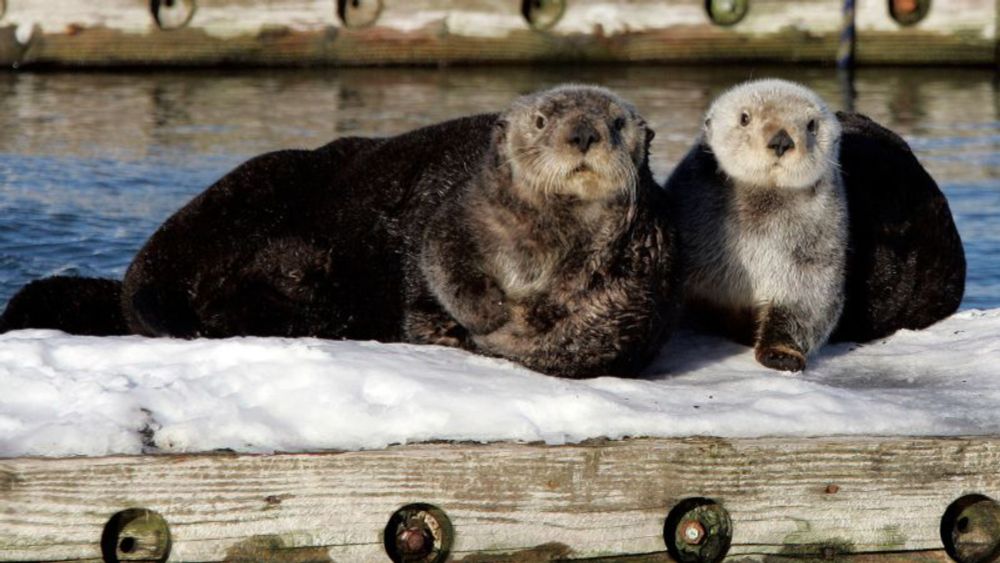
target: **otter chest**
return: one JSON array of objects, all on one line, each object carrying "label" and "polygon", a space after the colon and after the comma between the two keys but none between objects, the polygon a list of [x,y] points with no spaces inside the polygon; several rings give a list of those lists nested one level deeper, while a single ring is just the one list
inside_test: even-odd
[{"label": "otter chest", "polygon": [[498,241],[489,258],[491,274],[506,295],[514,299],[523,298],[546,291],[552,284],[563,256],[562,250],[543,241],[529,239],[517,241]]},{"label": "otter chest", "polygon": [[744,272],[754,301],[802,291],[804,286],[813,284],[834,261],[832,256],[840,245],[837,226],[838,213],[820,198],[812,197],[785,201],[771,206],[754,206],[739,208],[727,226],[726,242],[734,266]]},{"label": "otter chest", "polygon": [[494,207],[488,215],[484,213],[479,247],[485,260],[487,272],[509,298],[520,299],[581,286],[587,274],[589,261],[606,245],[616,231],[610,215],[603,205],[596,205],[592,208],[572,209],[546,209],[540,221],[538,216],[526,217],[515,210]]}]

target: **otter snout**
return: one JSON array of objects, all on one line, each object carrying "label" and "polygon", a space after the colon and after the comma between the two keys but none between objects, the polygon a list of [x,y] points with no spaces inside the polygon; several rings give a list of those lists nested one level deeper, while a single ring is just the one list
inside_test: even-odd
[{"label": "otter snout", "polygon": [[576,122],[571,128],[566,139],[569,144],[576,147],[581,153],[586,154],[592,145],[599,143],[601,140],[601,135],[589,120],[582,119]]},{"label": "otter snout", "polygon": [[792,138],[784,128],[783,128],[770,139],[767,145],[768,148],[773,150],[775,154],[779,157],[783,156],[784,153],[794,148],[795,144]]}]

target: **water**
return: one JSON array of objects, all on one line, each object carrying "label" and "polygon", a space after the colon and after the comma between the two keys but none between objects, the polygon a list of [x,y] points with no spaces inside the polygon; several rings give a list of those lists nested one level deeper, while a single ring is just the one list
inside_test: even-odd
[{"label": "water", "polygon": [[[817,90],[834,106],[842,109],[849,100],[833,69],[791,67],[560,67],[522,68],[376,69],[163,72],[155,73],[0,73],[0,304],[30,279],[56,274],[121,277],[135,251],[166,217],[234,166],[253,155],[281,148],[318,146],[341,135],[389,135],[456,116],[500,109],[517,95],[567,81],[599,83],[611,87],[635,103],[657,132],[651,159],[658,179],[663,180],[689,146],[711,99],[732,83],[752,77],[776,76],[799,81]],[[965,244],[969,266],[964,308],[1000,308],[1000,99],[994,73],[987,69],[861,69],[856,78],[854,107],[903,135],[948,196]]]}]

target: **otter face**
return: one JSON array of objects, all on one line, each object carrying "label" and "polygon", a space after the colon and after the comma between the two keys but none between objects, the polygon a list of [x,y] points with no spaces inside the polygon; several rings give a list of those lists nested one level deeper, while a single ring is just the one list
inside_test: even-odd
[{"label": "otter face", "polygon": [[495,143],[503,162],[509,163],[514,185],[522,197],[530,201],[554,195],[572,196],[586,201],[606,200],[634,193],[639,168],[644,165],[652,132],[633,107],[608,90],[599,87],[570,85],[558,87],[518,99],[499,119],[502,135]]},{"label": "otter face", "polygon": [[723,171],[737,181],[755,186],[799,189],[814,186],[829,170],[837,168],[839,160],[840,125],[835,116],[817,95],[803,86],[782,80],[770,79],[744,83],[724,93],[714,102],[706,116],[704,131],[705,137]]}]

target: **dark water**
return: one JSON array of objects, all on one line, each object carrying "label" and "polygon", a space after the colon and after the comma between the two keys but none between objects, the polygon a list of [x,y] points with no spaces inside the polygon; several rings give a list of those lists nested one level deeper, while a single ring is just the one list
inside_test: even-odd
[{"label": "dark water", "polygon": [[[658,179],[663,179],[689,146],[710,99],[731,84],[749,78],[776,76],[800,81],[820,92],[835,108],[850,103],[833,69],[724,67],[718,68],[628,67],[600,67],[302,70],[128,74],[0,74],[0,304],[29,279],[57,273],[121,277],[135,251],[167,216],[235,165],[255,154],[281,148],[317,146],[339,136],[392,134],[460,115],[500,109],[516,95],[567,81],[599,83],[613,88],[636,104],[657,131],[652,160]],[[964,308],[1000,307],[1000,100],[994,74],[987,70],[927,69],[867,69],[857,73],[855,107],[903,135],[947,194],[967,249],[970,270]]]}]

